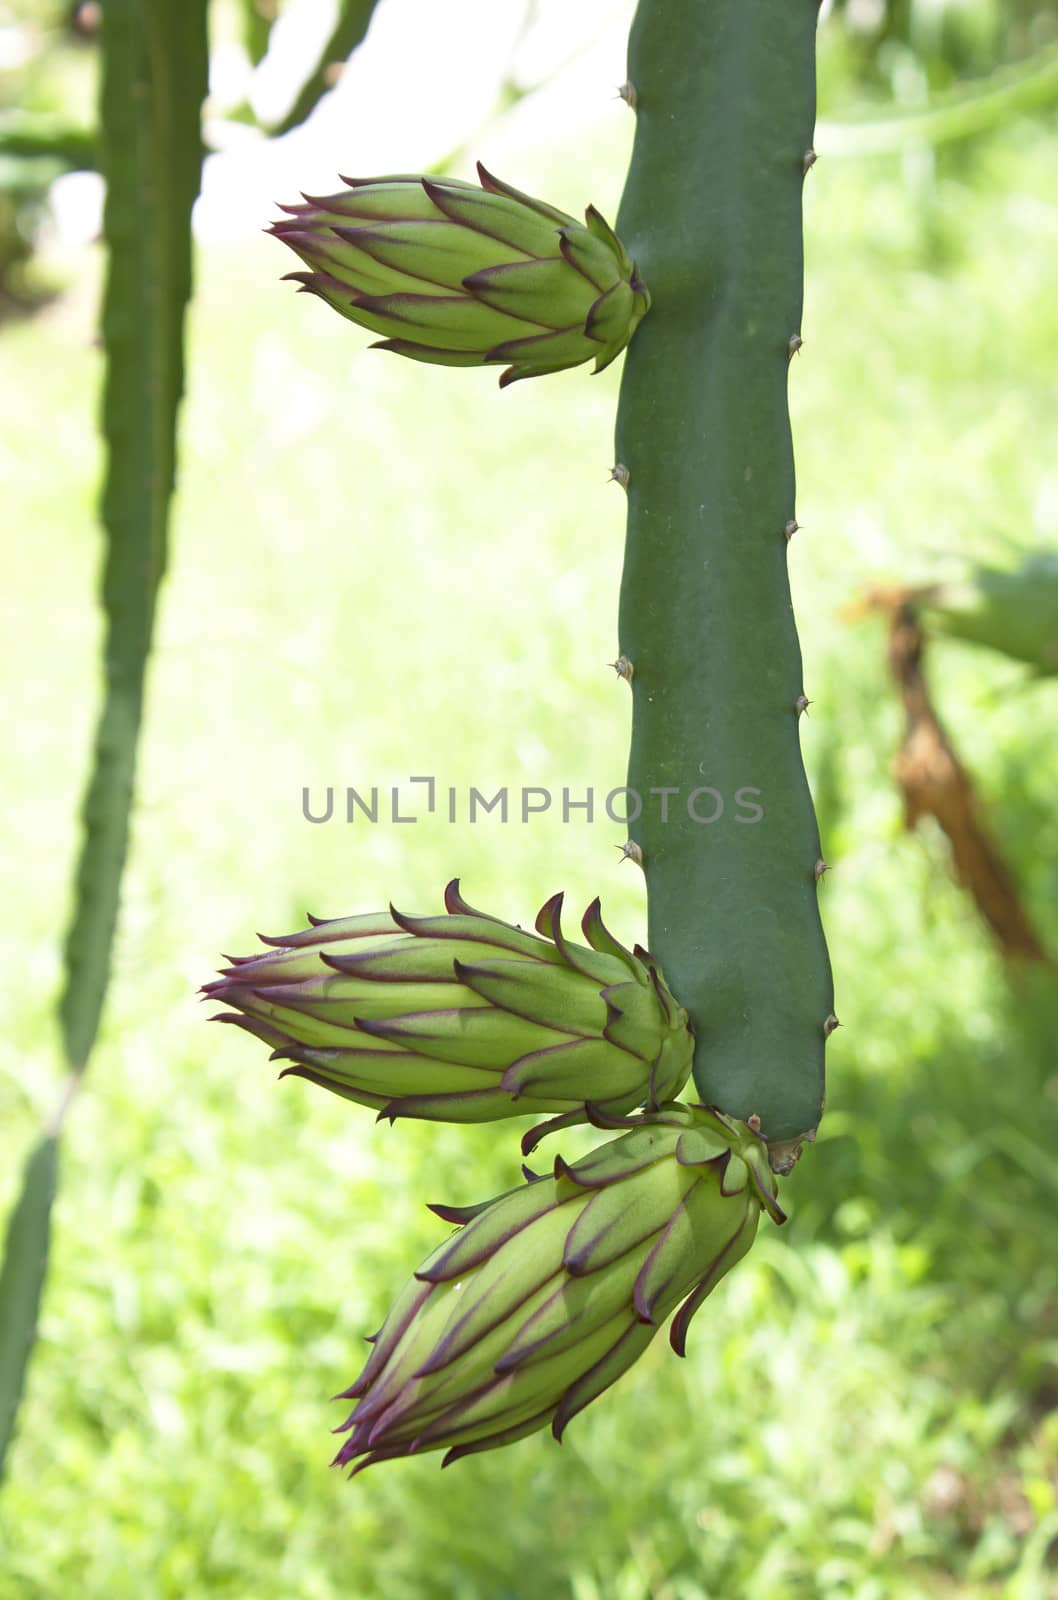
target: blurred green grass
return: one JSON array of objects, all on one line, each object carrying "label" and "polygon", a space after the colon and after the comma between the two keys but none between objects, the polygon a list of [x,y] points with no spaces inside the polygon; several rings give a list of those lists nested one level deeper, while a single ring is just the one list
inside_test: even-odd
[{"label": "blurred green grass", "polygon": [[[664,1341],[556,1447],[544,1436],[438,1474],[437,1457],[381,1468],[350,1484],[326,1470],[335,1405],[388,1301],[438,1232],[424,1200],[472,1201],[510,1183],[518,1168],[512,1129],[379,1128],[350,1106],[275,1075],[248,1039],[208,1027],[193,994],[225,950],[246,951],[254,934],[385,902],[428,910],[455,873],[471,901],[523,922],[559,886],[578,911],[597,891],[622,937],[642,936],[643,886],[617,853],[618,825],[561,822],[312,826],[301,818],[301,786],[386,785],[433,772],[442,786],[611,788],[623,782],[629,698],[612,673],[624,506],[608,475],[617,374],[574,374],[496,394],[494,374],[448,374],[365,353],[361,336],[275,280],[286,265],[271,240],[201,251],[174,551],[154,666],[135,835],[105,1034],[69,1128],[42,1336],[0,1506],[0,1597],[386,1596],[388,1600],[704,1600],[781,1595],[860,1600],[1058,1595],[1058,1270],[1056,1260],[1058,1080],[1053,982],[1009,984],[932,836],[905,838],[888,768],[902,722],[886,680],[881,624],[843,622],[838,609],[869,579],[928,577],[953,558],[995,556],[1057,537],[1058,222],[1050,201],[1058,133],[1027,125],[933,163],[820,165],[809,181],[807,343],[792,372],[803,528],[791,556],[812,710],[804,732],[833,870],[824,893],[842,1016],[822,1137],[786,1190],[794,1214],[708,1303],[679,1364]],[[0,950],[8,1025],[0,1039],[1,1205],[12,1201],[22,1151],[58,1089],[53,1000],[97,674],[97,353],[92,344],[96,258],[69,260],[70,294],[43,318],[4,330],[0,438],[9,540],[0,605],[8,715],[3,792],[10,849]],[[933,683],[1051,949],[1058,950],[1057,702],[1001,661],[951,645],[932,652]],[[584,145],[509,153],[503,171],[574,209],[587,192],[612,215],[628,145],[616,110]]]}]

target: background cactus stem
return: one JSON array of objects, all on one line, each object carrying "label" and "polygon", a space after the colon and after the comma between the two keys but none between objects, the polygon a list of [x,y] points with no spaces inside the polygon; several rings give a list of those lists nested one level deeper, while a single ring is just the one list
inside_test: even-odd
[{"label": "background cactus stem", "polygon": [[824,1021],[833,1013],[832,980],[811,865],[823,857],[791,707],[802,692],[802,670],[785,557],[796,524],[794,466],[787,398],[789,358],[799,346],[803,297],[802,184],[815,118],[815,0],[710,0],[641,0],[631,35],[628,70],[639,91],[634,151],[618,223],[621,235],[651,286],[654,305],[629,348],[621,391],[615,458],[628,466],[628,532],[620,618],[620,652],[635,661],[630,787],[709,784],[725,792],[754,787],[764,816],[751,826],[726,813],[708,828],[677,811],[665,822],[645,809],[630,831],[642,851],[648,891],[650,946],[695,1025],[695,1081],[703,1101],[743,1120],[757,1115],[777,1169],[786,1170],[823,1112]]}]

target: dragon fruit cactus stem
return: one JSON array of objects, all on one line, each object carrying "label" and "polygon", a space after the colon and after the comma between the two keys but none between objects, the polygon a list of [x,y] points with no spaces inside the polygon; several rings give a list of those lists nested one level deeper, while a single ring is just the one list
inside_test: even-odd
[{"label": "dragon fruit cactus stem", "polygon": [[799,723],[807,701],[786,565],[796,522],[794,467],[787,395],[789,367],[800,347],[803,286],[802,186],[814,159],[816,0],[641,0],[628,50],[637,131],[618,229],[651,286],[654,306],[628,350],[617,424],[617,476],[628,492],[628,526],[618,642],[634,701],[629,785],[645,802],[629,833],[646,872],[651,948],[696,1027],[695,1080],[703,1101],[741,1119],[759,1118],[776,1170],[787,1170],[822,1114],[825,1041],[835,1026],[830,966],[817,903],[825,867],[800,748]]}]

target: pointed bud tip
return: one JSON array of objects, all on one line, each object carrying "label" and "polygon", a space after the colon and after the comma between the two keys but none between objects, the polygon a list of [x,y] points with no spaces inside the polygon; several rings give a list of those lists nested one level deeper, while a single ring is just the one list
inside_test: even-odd
[{"label": "pointed bud tip", "polygon": [[426,1209],[443,1221],[459,1226],[464,1225],[469,1219],[467,1212],[476,1208],[462,1208],[443,1203],[434,1203],[426,1202]]},{"label": "pointed bud tip", "polygon": [[564,903],[564,891],[558,891],[546,900],[537,914],[534,925],[537,931],[545,937],[549,937],[557,944],[561,944],[561,914]]}]

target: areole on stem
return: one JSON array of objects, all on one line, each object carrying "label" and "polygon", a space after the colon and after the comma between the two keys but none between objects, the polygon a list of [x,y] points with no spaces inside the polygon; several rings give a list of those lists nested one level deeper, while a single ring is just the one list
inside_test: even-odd
[{"label": "areole on stem", "polygon": [[787,572],[787,550],[797,523],[787,384],[788,365],[800,346],[803,279],[801,188],[810,163],[815,104],[816,0],[640,0],[630,42],[629,80],[635,87],[636,137],[618,228],[653,291],[653,305],[627,352],[615,438],[629,504],[619,643],[634,701],[629,785],[642,795],[667,785],[757,788],[763,815],[752,827],[727,816],[706,829],[675,807],[666,821],[648,806],[630,829],[646,873],[651,948],[696,1027],[695,1081],[702,1100],[742,1119],[759,1118],[776,1170],[786,1170],[822,1115],[825,1038],[835,1025],[830,967],[817,904],[823,855],[800,751],[798,726],[806,695]]}]

